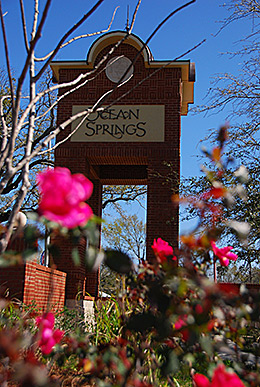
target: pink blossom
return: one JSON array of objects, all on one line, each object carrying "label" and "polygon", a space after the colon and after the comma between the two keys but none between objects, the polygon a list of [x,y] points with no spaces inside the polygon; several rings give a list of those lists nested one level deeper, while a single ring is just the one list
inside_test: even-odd
[{"label": "pink blossom", "polygon": [[196,374],[193,376],[193,380],[195,384],[195,387],[211,387],[211,384],[208,378],[202,374]]},{"label": "pink blossom", "polygon": [[215,370],[212,378],[212,382],[210,382],[208,378],[205,376],[201,374],[196,374],[193,376],[193,380],[195,384],[196,387],[222,387],[226,386],[231,387],[245,387],[244,385],[237,375],[233,372],[227,372],[224,365],[220,364]]},{"label": "pink blossom", "polygon": [[51,313],[46,313],[41,316],[36,318],[36,324],[40,330],[40,337],[39,346],[41,349],[42,353],[46,355],[50,354],[54,346],[58,343],[59,343],[64,333],[58,329],[53,331],[55,319],[53,314]]},{"label": "pink blossom", "polygon": [[39,205],[39,213],[51,221],[56,222],[65,227],[69,228],[73,228],[80,225],[84,225],[92,215],[92,211],[89,205],[84,202],[92,195],[93,185],[83,174],[77,174],[71,175],[70,171],[66,168],[57,167],[53,169],[48,169],[38,174],[37,179],[41,195],[41,199]]},{"label": "pink blossom", "polygon": [[187,319],[187,315],[183,315],[185,316],[179,316],[175,323],[174,324],[174,328],[177,330],[181,329],[183,326],[187,326],[186,319]]},{"label": "pink blossom", "polygon": [[183,316],[178,316],[178,317],[174,324],[174,329],[178,331],[180,331],[182,338],[184,341],[188,341],[189,337],[190,337],[190,333],[188,329],[186,328],[187,326],[187,315],[181,315]]},{"label": "pink blossom", "polygon": [[[152,247],[153,250],[160,263],[166,261],[167,257],[172,256],[173,254],[173,248],[165,241],[160,238],[158,238],[156,242],[155,238]],[[174,260],[176,260],[176,257],[173,257]]]},{"label": "pink blossom", "polygon": [[228,266],[230,260],[236,261],[238,257],[237,255],[231,252],[231,250],[234,248],[230,246],[227,246],[222,248],[218,248],[215,243],[216,242],[212,241],[211,244],[214,254],[218,257],[220,262],[222,266]]}]

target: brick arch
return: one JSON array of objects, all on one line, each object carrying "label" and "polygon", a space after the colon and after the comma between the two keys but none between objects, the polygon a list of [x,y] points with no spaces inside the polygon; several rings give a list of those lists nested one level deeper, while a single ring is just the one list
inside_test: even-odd
[{"label": "brick arch", "polygon": [[122,41],[124,42],[122,43],[134,47],[137,51],[141,50],[145,62],[149,63],[153,58],[150,50],[141,39],[137,36],[133,34],[128,34],[124,31],[113,31],[103,35],[96,40],[89,49],[86,60],[89,65],[93,65],[96,61],[97,56],[99,55],[102,50],[110,45],[113,46],[117,44]]}]

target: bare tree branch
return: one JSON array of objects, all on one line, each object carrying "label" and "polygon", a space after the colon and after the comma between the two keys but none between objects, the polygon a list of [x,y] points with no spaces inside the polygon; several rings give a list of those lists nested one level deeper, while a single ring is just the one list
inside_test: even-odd
[{"label": "bare tree branch", "polygon": [[[107,59],[121,43],[125,40],[128,35],[125,36],[116,44],[112,47],[108,54],[103,57],[95,68],[89,72],[84,74],[81,73],[77,78],[72,81],[61,84],[56,85],[49,88],[40,93],[38,93],[36,97],[32,100],[30,102],[22,114],[17,125],[17,131],[21,130],[22,126],[28,124],[24,120],[29,113],[32,107],[45,95],[56,90],[63,88],[67,88],[73,86],[89,76],[95,72]],[[94,78],[88,79],[84,82],[74,88],[69,90],[57,99],[49,109],[46,114],[55,106],[56,106],[61,99],[74,92],[79,88],[83,87],[86,83],[94,79],[97,75]],[[3,161],[3,156],[0,159],[0,168]],[[122,86],[122,83],[116,87]],[[96,110],[91,110],[90,114],[91,113]],[[104,69],[100,71],[104,71]]]},{"label": "bare tree branch", "polygon": [[140,190],[137,192],[133,190],[129,194],[127,197],[124,193],[122,195],[122,193],[118,196],[114,197],[114,196],[103,201],[102,205],[102,209],[105,209],[108,205],[113,204],[114,204],[121,201],[124,202],[129,202],[133,201],[142,196],[147,192],[146,188],[142,189],[144,190]]},{"label": "bare tree branch", "polygon": [[[184,53],[180,55],[172,60],[168,62],[164,65],[157,69],[146,77],[144,78],[133,86],[130,90],[127,91],[116,99],[110,104],[105,108],[108,108],[112,106],[116,103],[123,99],[125,97],[144,82],[148,79],[155,75],[155,74],[168,66],[172,63],[175,62],[185,56],[189,53],[196,49],[201,45],[206,42],[206,39],[204,39],[196,45],[191,48]],[[113,89],[106,93],[110,93],[110,94],[115,90]],[[102,103],[106,102],[104,101],[106,100],[102,100]],[[129,71],[128,69],[127,72]]]},{"label": "bare tree branch", "polygon": [[7,143],[8,133],[8,128],[6,122],[4,113],[3,108],[3,103],[5,99],[10,98],[12,97],[10,96],[2,96],[0,100],[0,108],[1,120],[3,129],[2,138],[1,147],[1,151],[2,153],[5,148]]},{"label": "bare tree branch", "polygon": [[[50,135],[46,140],[44,144],[40,145],[31,155],[27,160],[28,161],[32,159],[35,155],[37,151],[42,155],[48,151],[41,152],[40,149],[46,146],[46,141],[50,140],[56,137],[60,130],[62,131],[69,125],[74,121],[79,118],[84,117],[82,123],[86,119],[88,115],[96,111],[103,110],[103,108],[98,107],[103,104],[108,97],[119,87],[123,85],[123,83],[116,85],[113,89],[109,90],[105,95],[101,96],[99,100],[94,104],[92,108],[82,111],[71,117],[63,123],[53,132]],[[191,48],[171,61],[168,62],[163,66],[157,69],[147,77],[140,81],[129,90],[125,93],[119,97],[109,105],[109,107],[118,102],[148,79],[154,75],[162,69],[186,55],[197,48],[206,41],[206,38]],[[52,147],[51,150],[55,149],[57,146],[66,141],[75,133],[81,124],[81,122],[68,136],[59,143]],[[20,165],[22,165],[27,161],[23,160]],[[140,50],[139,56],[141,52]]]},{"label": "bare tree branch", "polygon": [[[23,178],[23,176],[21,172],[18,176],[16,175],[12,176],[12,177],[7,184],[2,192],[3,195],[9,193],[15,189],[17,189]],[[35,160],[29,164],[29,170],[31,170],[36,166],[42,165],[53,166],[54,162],[48,159],[38,159],[36,160]],[[16,177],[15,181],[13,181],[14,177]]]},{"label": "bare tree branch", "polygon": [[141,1],[143,0],[138,0],[138,2],[136,6],[135,10],[133,14],[131,23],[129,29],[128,33],[131,34],[132,30],[133,29],[137,14],[139,8],[141,4]]},{"label": "bare tree branch", "polygon": [[[60,49],[80,38],[99,34],[105,30],[94,33],[71,37],[71,34],[89,18],[105,0],[96,0],[95,5],[73,26],[62,36],[54,50],[41,60],[46,61],[35,75],[35,50],[45,24],[52,0],[46,0],[40,19],[38,10],[39,0],[34,0],[34,16],[30,42],[28,41],[26,20],[23,0],[19,0],[22,21],[24,40],[27,51],[25,62],[19,77],[15,96],[10,93],[14,101],[11,115],[6,119],[6,95],[0,101],[1,123],[3,136],[1,146],[0,168],[2,168],[2,174],[0,184],[0,193],[10,195],[12,191],[17,190],[15,197],[11,204],[11,210],[9,214],[6,233],[0,236],[0,251],[4,251],[6,247],[12,231],[15,216],[21,207],[28,192],[31,193],[32,188],[29,178],[32,174],[32,170],[37,168],[41,165],[51,163],[48,157],[42,158],[43,153],[49,155],[52,150],[59,146],[61,141],[51,148],[49,146],[54,138],[78,118],[79,122],[74,131],[70,132],[62,142],[67,141],[91,112],[105,110],[101,106],[113,93],[125,84],[124,77],[110,90],[99,98],[92,107],[80,112],[65,120],[58,126],[54,125],[55,114],[54,109],[61,100],[82,87],[95,78],[107,68],[103,65],[117,48],[121,44],[129,37],[129,30],[131,32],[142,0],[138,0],[133,14],[130,28],[117,43],[113,45],[98,63],[90,71],[81,74],[71,81],[52,86],[48,83],[43,89],[38,87],[38,81],[47,67]],[[174,15],[174,14],[196,1],[192,0],[169,14],[154,30],[134,59],[134,63],[145,48],[147,44],[160,28]],[[29,101],[25,104],[22,103],[22,90],[27,75],[29,75],[30,89]],[[58,98],[53,103],[52,92],[60,91]],[[5,27],[3,21],[2,8],[0,9],[3,33],[5,36]],[[46,117],[48,121],[36,133],[36,130]],[[110,28],[115,16],[116,8],[111,19],[108,29]],[[138,82],[129,92],[138,87],[142,83]],[[132,193],[132,197],[137,198],[142,194]],[[119,203],[119,198],[113,198],[113,203]],[[161,70],[156,68],[153,74]],[[9,117],[12,123],[9,128]],[[163,68],[173,61],[169,61]],[[8,48],[6,43],[7,50],[6,52],[8,57]],[[38,91],[36,94],[36,83]]]},{"label": "bare tree branch", "polygon": [[8,152],[6,161],[7,167],[7,175],[13,172],[12,164],[12,160],[15,147],[15,143],[17,136],[19,132],[19,128],[17,126],[17,122],[19,114],[21,98],[22,86],[24,82],[25,78],[33,56],[34,49],[38,40],[40,39],[43,26],[47,17],[48,11],[52,0],[47,0],[45,5],[40,23],[34,38],[31,42],[29,51],[26,58],[25,64],[22,70],[22,72],[18,80],[15,103],[12,116],[13,122],[12,135],[10,139],[9,144]]},{"label": "bare tree branch", "polygon": [[24,10],[23,0],[20,0],[20,8],[22,20],[23,32],[25,45],[27,53],[28,53],[29,49],[29,45],[28,41],[27,32],[26,22]]},{"label": "bare tree branch", "polygon": [[[17,90],[16,95],[16,110],[19,110],[21,93],[22,84],[23,84],[32,56],[36,45],[41,36],[42,30],[47,17],[48,11],[51,4],[51,0],[47,0],[43,11],[42,17],[39,24],[37,31],[33,39],[30,43],[30,46],[29,51],[27,55],[25,64],[22,70],[22,72],[18,80]],[[18,116],[18,111],[15,117],[14,121],[16,124]]]},{"label": "bare tree branch", "polygon": [[[117,6],[114,11],[110,22],[107,28],[103,30],[91,33],[81,35],[73,38],[61,45],[60,49],[61,49],[72,43],[77,40],[84,38],[95,36],[100,34],[108,32],[110,29],[115,17],[115,15],[119,7],[120,6]],[[42,61],[46,60],[53,54],[54,50],[52,51],[44,57],[40,58],[35,58],[35,61]]]},{"label": "bare tree branch", "polygon": [[[18,195],[18,193],[14,193],[16,194],[12,195],[4,206],[0,208],[0,212],[1,214],[10,208],[11,204],[17,199]],[[10,211],[9,210],[8,215],[5,219],[0,219],[1,221],[5,221],[8,220],[8,219],[10,215]]]},{"label": "bare tree branch", "polygon": [[40,78],[48,66],[59,50],[68,37],[83,23],[90,17],[103,2],[105,0],[100,0],[91,8],[92,9],[80,19],[73,27],[68,30],[60,40],[56,47],[43,66],[34,79],[36,81]]},{"label": "bare tree branch", "polygon": [[[214,36],[217,36],[221,31],[232,23],[242,19],[249,18],[253,17],[252,16],[252,15],[258,17],[259,19],[260,11],[260,5],[258,1],[254,0],[250,0],[236,1],[232,0],[228,2],[223,4],[222,7],[226,7],[229,12],[231,14],[220,23],[222,24],[220,28]],[[254,27],[254,21],[251,26]]]},{"label": "bare tree branch", "polygon": [[196,2],[196,0],[191,0],[191,1],[179,7],[173,11],[157,26],[152,33],[148,38],[145,43],[147,46],[150,41],[164,24],[177,13],[181,11],[183,9]]},{"label": "bare tree branch", "polygon": [[[67,120],[63,123],[57,128],[46,138],[44,142],[37,147],[29,156],[25,158],[13,169],[13,173],[15,173],[24,166],[26,162],[28,162],[40,152],[42,148],[46,147],[47,143],[53,139],[61,131],[62,131],[76,119],[87,115],[92,113],[98,109],[98,105],[101,105],[101,100],[99,100],[92,109],[88,109],[78,113]],[[129,93],[135,88],[137,87],[148,78],[154,74],[162,68],[156,70],[148,77],[141,81],[122,96],[112,103],[116,102]],[[187,51],[183,54],[173,60],[169,62],[161,68],[168,66],[171,62],[175,61],[193,50],[203,43],[205,40],[202,41],[202,42]],[[70,86],[75,83],[75,80],[65,85],[57,85],[49,89],[54,90],[60,87],[65,87]],[[106,99],[108,95],[112,93],[116,89],[114,88],[106,93],[106,98],[102,99],[102,103]],[[2,184],[0,184],[0,192],[6,182],[3,178]],[[41,98],[39,94],[31,104],[35,102]],[[26,109],[27,110],[30,109],[30,103]],[[81,74],[78,78],[85,77]],[[26,111],[25,111],[23,115],[26,115]],[[10,176],[6,179],[9,180]],[[116,85],[117,88],[120,85]],[[42,93],[43,95],[46,91]]]},{"label": "bare tree branch", "polygon": [[34,39],[36,34],[38,20],[39,10],[39,0],[34,0],[35,4],[34,15],[33,25],[32,28],[31,39]]},{"label": "bare tree branch", "polygon": [[8,48],[6,33],[4,18],[2,10],[2,5],[1,0],[0,1],[0,15],[2,30],[3,37],[4,41],[4,45],[6,62],[7,69],[9,81],[9,85],[11,94],[11,98],[13,109],[14,107],[14,92],[12,79],[11,72],[10,62]]},{"label": "bare tree branch", "polygon": [[[123,80],[130,69],[136,62],[138,58],[149,42],[152,38],[167,21],[177,13],[188,6],[197,1],[195,0],[191,0],[191,1],[179,7],[170,13],[153,31],[137,53],[135,57],[131,63],[126,69],[124,73],[119,80],[115,86],[102,97],[99,100],[97,104],[96,102],[95,108],[97,108],[101,106],[107,99],[118,87],[118,85],[121,85],[122,80]],[[167,65],[176,60],[179,59],[188,53],[192,51],[200,45],[205,42],[205,39],[193,48],[189,50],[188,51],[172,61],[168,62],[168,64]],[[139,1],[136,8],[135,13],[138,8],[140,4],[140,1]],[[125,38],[126,40],[129,35],[129,33],[127,33]],[[127,92],[124,96],[128,94]],[[133,19],[134,21],[134,17],[133,15]],[[138,84],[138,85],[142,83],[142,82]],[[133,90],[132,88],[131,91]],[[117,101],[119,100],[118,98]]]}]

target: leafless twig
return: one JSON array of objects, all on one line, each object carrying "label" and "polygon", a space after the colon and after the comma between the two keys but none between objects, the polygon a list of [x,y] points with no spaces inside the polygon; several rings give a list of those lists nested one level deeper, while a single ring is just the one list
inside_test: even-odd
[{"label": "leafless twig", "polygon": [[29,46],[27,34],[26,23],[25,15],[24,10],[23,0],[20,0],[20,6],[22,21],[23,30],[24,40],[27,53],[29,50]]},{"label": "leafless twig", "polygon": [[0,1],[0,17],[1,21],[2,31],[4,42],[5,56],[7,69],[9,81],[9,85],[11,94],[12,106],[14,109],[14,93],[13,84],[12,80],[10,63],[8,46],[7,41],[5,25],[4,20],[4,16],[2,10],[2,5],[1,0]]},{"label": "leafless twig", "polygon": [[[85,34],[78,36],[75,37],[62,44],[60,48],[61,49],[74,42],[77,40],[84,38],[90,37],[98,35],[105,33],[109,31],[111,27],[115,17],[115,15],[119,7],[120,6],[117,6],[114,11],[110,22],[107,28],[100,31],[98,31],[91,33]],[[44,57],[40,58],[35,58],[35,61],[43,61],[47,59],[53,54],[54,50],[53,50]]]}]

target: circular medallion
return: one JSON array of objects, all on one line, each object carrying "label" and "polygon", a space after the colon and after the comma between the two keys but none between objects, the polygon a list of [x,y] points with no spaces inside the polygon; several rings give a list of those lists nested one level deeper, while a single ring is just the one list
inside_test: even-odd
[{"label": "circular medallion", "polygon": [[110,59],[107,64],[106,69],[106,74],[109,80],[115,83],[118,83],[122,76],[124,75],[128,68],[129,68],[128,72],[127,73],[122,80],[122,82],[129,80],[132,76],[134,71],[132,63],[130,59],[124,56],[118,56]]}]

